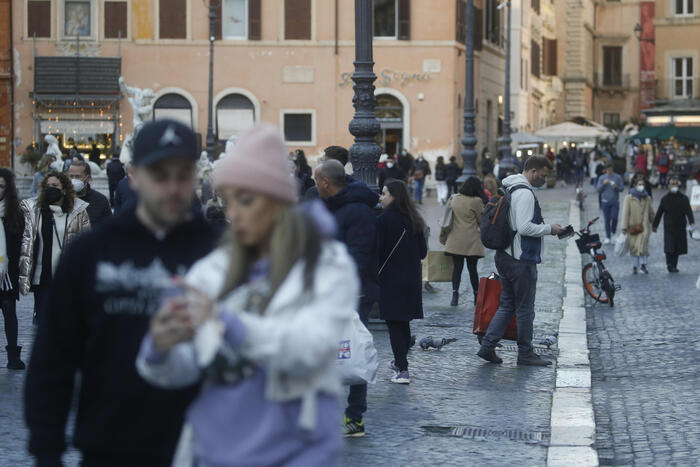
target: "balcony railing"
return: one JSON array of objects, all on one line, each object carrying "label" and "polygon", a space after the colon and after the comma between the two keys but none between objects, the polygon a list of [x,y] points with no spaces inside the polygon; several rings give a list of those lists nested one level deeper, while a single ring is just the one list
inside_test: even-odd
[{"label": "balcony railing", "polygon": [[700,95],[700,78],[686,78],[682,79],[666,78],[660,78],[655,81],[655,96],[656,100],[670,100],[692,98],[698,98]]},{"label": "balcony railing", "polygon": [[604,73],[600,72],[594,74],[595,85],[597,89],[608,90],[626,90],[630,89],[631,84],[630,73],[621,73],[617,74],[613,73]]}]

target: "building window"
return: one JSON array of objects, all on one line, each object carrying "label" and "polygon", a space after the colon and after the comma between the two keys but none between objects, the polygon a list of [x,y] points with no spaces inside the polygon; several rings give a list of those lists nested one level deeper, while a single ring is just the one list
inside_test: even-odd
[{"label": "building window", "polygon": [[91,1],[65,1],[64,6],[64,26],[63,35],[72,37],[81,36],[89,36],[92,34],[91,29]]},{"label": "building window", "polygon": [[672,81],[673,85],[673,97],[693,97],[693,59],[690,57],[681,57],[672,59],[672,65],[673,77]]},{"label": "building window", "polygon": [[282,124],[285,142],[300,145],[315,145],[315,111],[300,110],[300,111],[293,110],[282,111]]},{"label": "building window", "polygon": [[160,39],[186,39],[187,35],[187,0],[159,0],[159,35]]},{"label": "building window", "polygon": [[374,0],[374,38],[381,38],[396,39],[398,36],[398,0]]},{"label": "building window", "polygon": [[290,40],[311,40],[311,0],[285,0],[285,39]]},{"label": "building window", "polygon": [[485,40],[495,45],[502,46],[501,30],[501,11],[497,8],[499,3],[495,0],[485,0]]},{"label": "building window", "polygon": [[548,76],[557,76],[557,40],[553,39],[543,38],[543,66],[544,70],[543,73]]},{"label": "building window", "polygon": [[28,37],[47,38],[51,37],[51,1],[27,1],[27,15]]},{"label": "building window", "polygon": [[540,0],[531,0],[531,5],[534,12],[538,15],[540,14]]},{"label": "building window", "polygon": [[605,126],[612,127],[619,125],[620,121],[620,114],[618,113],[604,113],[603,116],[603,123]]},{"label": "building window", "polygon": [[222,98],[216,105],[216,129],[218,140],[225,140],[242,132],[253,127],[255,123],[255,111],[254,104],[245,96],[241,94],[229,94]]},{"label": "building window", "polygon": [[674,15],[693,15],[694,9],[693,4],[694,0],[674,0]]},{"label": "building window", "polygon": [[540,45],[535,41],[531,41],[531,72],[535,77],[540,78],[541,74],[541,68],[540,63],[541,65],[540,54]]},{"label": "building window", "polygon": [[178,121],[192,128],[193,124],[192,119],[192,108],[190,103],[186,98],[179,94],[173,93],[167,93],[158,98],[154,104],[153,118],[156,120],[166,118]]},{"label": "building window", "polygon": [[622,84],[622,47],[618,46],[607,46],[603,48],[603,85],[612,86],[618,86]]},{"label": "building window", "polygon": [[224,39],[248,39],[248,0],[223,0],[222,9],[222,33]]},{"label": "building window", "polygon": [[127,38],[127,2],[123,1],[104,1],[104,38]]}]

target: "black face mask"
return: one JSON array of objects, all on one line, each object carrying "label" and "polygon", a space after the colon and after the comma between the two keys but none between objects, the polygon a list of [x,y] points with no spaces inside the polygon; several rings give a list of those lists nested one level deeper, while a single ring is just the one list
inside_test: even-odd
[{"label": "black face mask", "polygon": [[53,204],[62,198],[63,194],[61,190],[55,187],[50,186],[45,189],[45,198],[48,204]]}]

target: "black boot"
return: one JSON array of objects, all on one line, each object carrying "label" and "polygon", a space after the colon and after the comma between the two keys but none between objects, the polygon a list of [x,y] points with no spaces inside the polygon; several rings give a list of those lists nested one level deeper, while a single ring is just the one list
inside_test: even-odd
[{"label": "black boot", "polygon": [[474,304],[476,307],[478,296],[478,291],[474,291]]},{"label": "black boot", "polygon": [[8,356],[8,361],[7,368],[10,369],[21,370],[25,369],[25,365],[20,358],[21,346],[17,346],[13,347],[5,346]]},{"label": "black boot", "polygon": [[459,294],[459,292],[457,291],[453,291],[452,298],[450,305],[453,306],[458,306]]}]

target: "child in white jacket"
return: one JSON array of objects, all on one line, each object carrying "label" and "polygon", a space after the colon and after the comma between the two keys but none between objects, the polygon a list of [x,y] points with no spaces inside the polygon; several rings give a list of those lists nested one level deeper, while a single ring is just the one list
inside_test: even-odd
[{"label": "child in white jacket", "polygon": [[341,448],[340,426],[341,408],[337,398],[341,388],[335,367],[339,337],[353,317],[360,286],[353,262],[343,245],[330,239],[334,232],[333,219],[319,203],[305,212],[294,206],[296,187],[287,167],[283,141],[274,127],[258,126],[246,134],[214,171],[215,187],[225,201],[227,217],[234,233],[224,245],[194,265],[180,285],[183,293],[167,300],[154,318],[148,335],[144,340],[137,364],[141,376],[156,385],[175,388],[205,380],[200,394],[187,411],[187,425],[176,454],[175,465],[296,465],[303,466],[338,465]]}]

